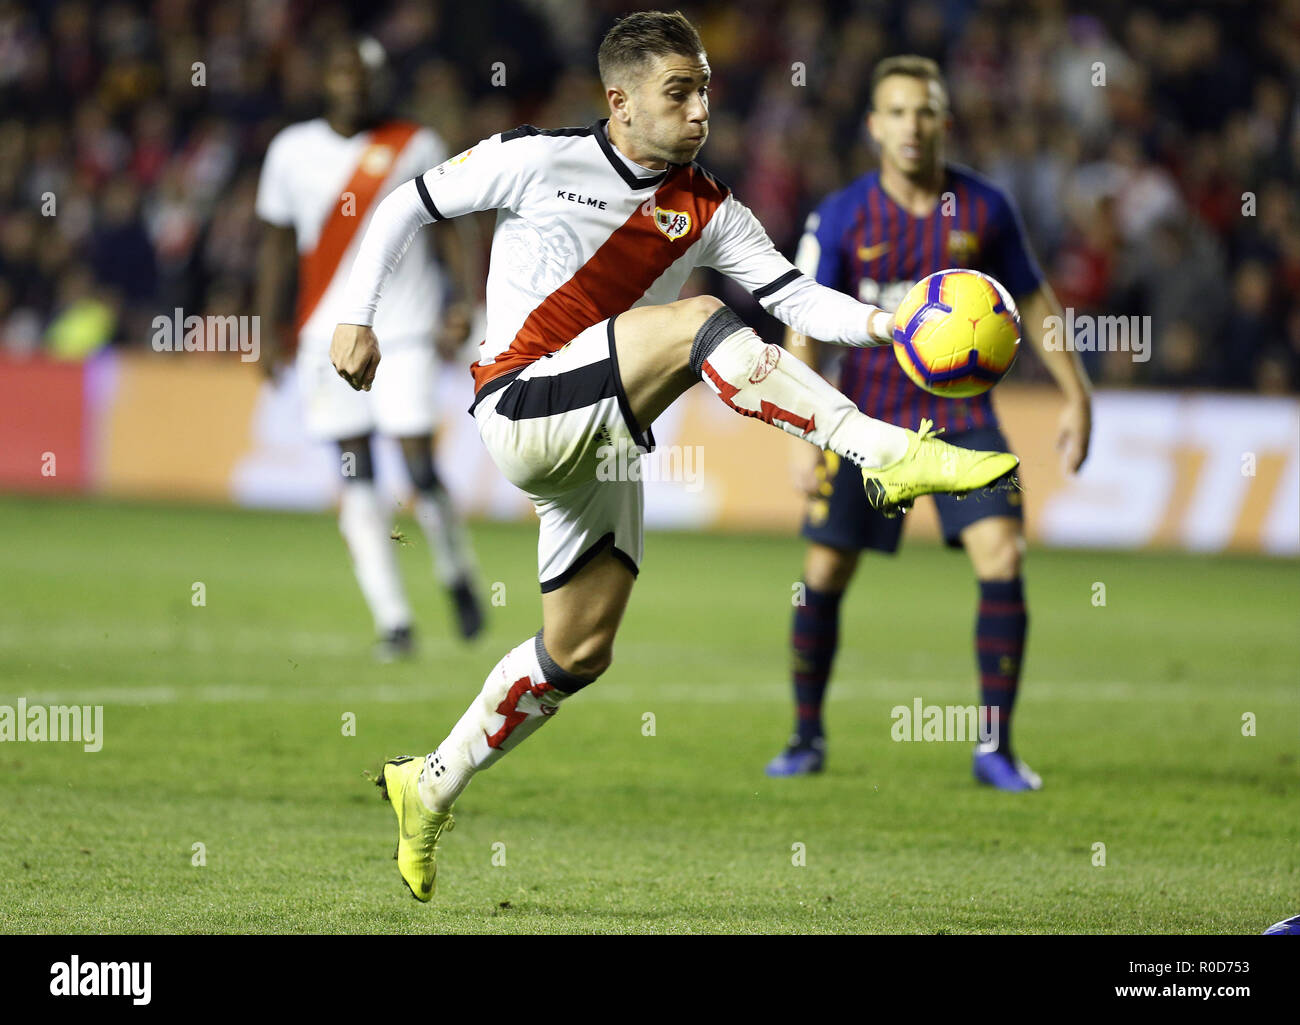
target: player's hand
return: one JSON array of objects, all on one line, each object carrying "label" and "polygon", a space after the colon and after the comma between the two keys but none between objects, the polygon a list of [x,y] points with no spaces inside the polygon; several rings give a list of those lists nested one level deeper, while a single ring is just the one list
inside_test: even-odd
[{"label": "player's hand", "polygon": [[894,313],[881,309],[876,309],[869,316],[868,331],[874,340],[876,345],[882,346],[893,343],[894,321],[895,317]]},{"label": "player's hand", "polygon": [[435,341],[436,350],[440,358],[447,360],[454,359],[469,336],[472,320],[472,308],[466,303],[454,303],[448,307],[442,319]]},{"label": "player's hand", "polygon": [[330,350],[331,362],[341,377],[356,390],[370,390],[380,358],[378,341],[372,329],[366,326],[351,324],[338,324],[335,329]]},{"label": "player's hand", "polygon": [[1070,474],[1076,473],[1086,459],[1089,449],[1091,430],[1091,411],[1090,400],[1086,396],[1067,399],[1059,419],[1056,447],[1061,454],[1063,471]]}]

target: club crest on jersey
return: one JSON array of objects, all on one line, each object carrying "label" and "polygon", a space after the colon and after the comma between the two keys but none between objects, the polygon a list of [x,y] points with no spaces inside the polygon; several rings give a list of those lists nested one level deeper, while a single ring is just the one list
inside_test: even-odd
[{"label": "club crest on jersey", "polygon": [[955,266],[968,266],[979,253],[979,245],[977,236],[972,232],[961,230],[954,230],[949,232],[948,241],[948,251],[950,262]]},{"label": "club crest on jersey", "polygon": [[395,152],[392,146],[385,144],[375,144],[368,147],[361,160],[361,169],[368,175],[375,177],[382,177],[387,173],[395,158]]},{"label": "club crest on jersey", "polygon": [[690,215],[685,212],[666,209],[656,206],[654,210],[654,217],[657,228],[670,240],[675,240],[689,233],[692,224]]}]

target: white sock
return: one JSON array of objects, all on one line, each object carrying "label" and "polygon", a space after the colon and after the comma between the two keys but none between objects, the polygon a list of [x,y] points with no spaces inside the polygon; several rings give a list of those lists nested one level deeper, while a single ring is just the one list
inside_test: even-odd
[{"label": "white sock", "polygon": [[809,366],[773,344],[765,344],[734,312],[725,307],[710,317],[698,332],[691,355],[691,366],[721,399],[742,415],[754,417],[837,454],[862,467],[882,467],[896,461],[906,453],[909,438],[902,428],[867,416]]},{"label": "white sock", "polygon": [[[552,718],[562,700],[589,681],[580,680],[560,669],[544,651],[540,632],[506,654],[488,676],[480,692],[438,748],[427,756],[418,783],[421,798],[432,811],[448,810],[476,772],[493,764]],[[557,683],[569,689],[560,690]]]},{"label": "white sock", "polygon": [[447,490],[438,483],[427,491],[417,491],[414,504],[415,517],[433,552],[435,573],[444,586],[450,586],[462,579],[472,579],[476,574],[476,564],[472,547],[459,515]]},{"label": "white sock", "polygon": [[372,613],[377,630],[383,633],[412,624],[412,614],[405,597],[395,553],[395,543],[391,538],[391,521],[371,481],[353,480],[344,484],[341,497],[339,527],[351,554],[354,571],[364,597]]}]

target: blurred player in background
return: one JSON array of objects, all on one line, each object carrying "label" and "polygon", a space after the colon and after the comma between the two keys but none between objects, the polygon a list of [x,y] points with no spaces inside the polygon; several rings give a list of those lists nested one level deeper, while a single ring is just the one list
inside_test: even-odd
[{"label": "blurred player in background", "polygon": [[[1057,442],[1066,471],[1075,472],[1086,458],[1090,433],[1090,384],[1075,353],[1042,347],[1045,318],[1062,315],[1060,304],[1037,266],[1011,199],[986,180],[945,160],[945,138],[950,122],[946,87],[936,63],[919,56],[896,56],[880,62],[873,75],[868,130],[880,149],[882,166],[826,199],[810,217],[795,263],[819,282],[892,311],[916,281],[944,268],[971,268],[992,275],[1008,289],[1020,308],[1023,335],[1036,348],[1064,397]],[[817,454],[801,484],[811,497],[802,533],[809,541],[804,567],[805,602],[795,611],[792,634],[796,730],[788,745],[766,768],[771,777],[820,772],[827,752],[821,712],[838,641],[840,603],[864,549],[893,554],[901,543],[902,518],[887,518],[865,501],[857,470],[831,452]],[[1022,584],[1023,516],[1019,491],[1000,491],[960,501],[949,495],[934,496],[946,544],[966,549],[979,585],[975,646],[983,702],[997,726],[997,741],[975,750],[972,771],[979,782],[1010,791],[1037,789],[1042,782],[1013,752],[1010,720],[1018,687],[1028,621]],[[1008,451],[988,393],[968,399],[947,399],[929,394],[910,382],[889,349],[857,349],[844,357],[838,386],[865,414],[908,427],[927,417],[945,429],[944,440],[964,448]],[[786,348],[816,369],[822,362],[819,342],[788,331]]]},{"label": "blurred player in background", "polygon": [[[448,282],[429,246],[412,247],[396,267],[378,324],[387,342],[385,365],[370,393],[356,392],[340,380],[329,361],[330,340],[356,249],[375,206],[396,186],[447,157],[443,142],[433,131],[410,122],[384,118],[384,54],[376,40],[339,39],[330,49],[324,76],[326,116],[286,127],[271,141],[261,175],[255,208],[265,227],[260,251],[257,304],[266,325],[284,325],[297,268],[297,306],[292,333],[297,343],[296,365],[310,435],[338,443],[343,481],[339,520],[360,586],[380,636],[375,655],[388,661],[411,653],[413,616],[404,592],[391,534],[391,515],[375,487],[371,437],[378,432],[398,439],[415,494],[414,513],[435,554],[435,569],[451,597],[459,633],[468,640],[481,632],[482,606],[476,592],[474,558],[466,533],[433,465],[432,434],[436,419],[435,386],[439,357],[453,356],[469,332],[467,303],[443,303]],[[475,295],[466,250],[444,231],[433,233],[443,261],[454,272],[463,301]]]},{"label": "blurred player in background", "polygon": [[611,116],[584,128],[541,130],[528,125],[491,137],[400,187],[382,202],[358,254],[330,352],[336,369],[352,386],[366,390],[383,367],[373,319],[391,267],[423,225],[483,210],[498,209],[487,285],[489,321],[474,372],[476,395],[473,411],[481,437],[498,469],[533,500],[540,522],[538,564],[544,628],[504,655],[446,739],[424,759],[402,757],[386,761],[377,779],[399,820],[398,868],[415,898],[428,901],[435,890],[437,840],[450,825],[453,804],[476,772],[491,765],[553,717],[563,702],[605,672],[642,557],[644,494],[640,475],[603,474],[612,457],[634,457],[653,448],[652,423],[677,397],[702,379],[728,407],[841,455],[877,506],[898,511],[920,494],[1008,486],[1019,460],[1006,453],[959,450],[934,437],[925,425],[915,433],[868,417],[812,370],[762,339],[714,296],[678,299],[694,267],[709,266],[737,281],[779,319],[807,333],[847,345],[888,345],[893,323],[889,313],[812,281],[779,253],[754,215],[694,160],[708,136],[710,68],[696,29],[680,13],[640,12],[618,21],[602,42],[598,58]]}]

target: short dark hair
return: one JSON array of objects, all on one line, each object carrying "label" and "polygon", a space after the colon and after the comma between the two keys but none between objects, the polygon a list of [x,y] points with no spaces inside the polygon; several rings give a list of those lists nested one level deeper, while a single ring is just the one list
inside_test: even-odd
[{"label": "short dark hair", "polygon": [[927,81],[937,82],[947,96],[947,86],[938,64],[932,59],[917,55],[896,55],[884,59],[877,63],[870,82],[870,102],[874,109],[876,89],[884,79],[897,75],[901,75]]},{"label": "short dark hair", "polygon": [[598,63],[601,80],[607,87],[616,76],[627,71],[640,71],[653,57],[682,55],[695,57],[705,51],[696,27],[680,12],[643,11],[630,14],[616,21],[603,38],[598,51]]}]

